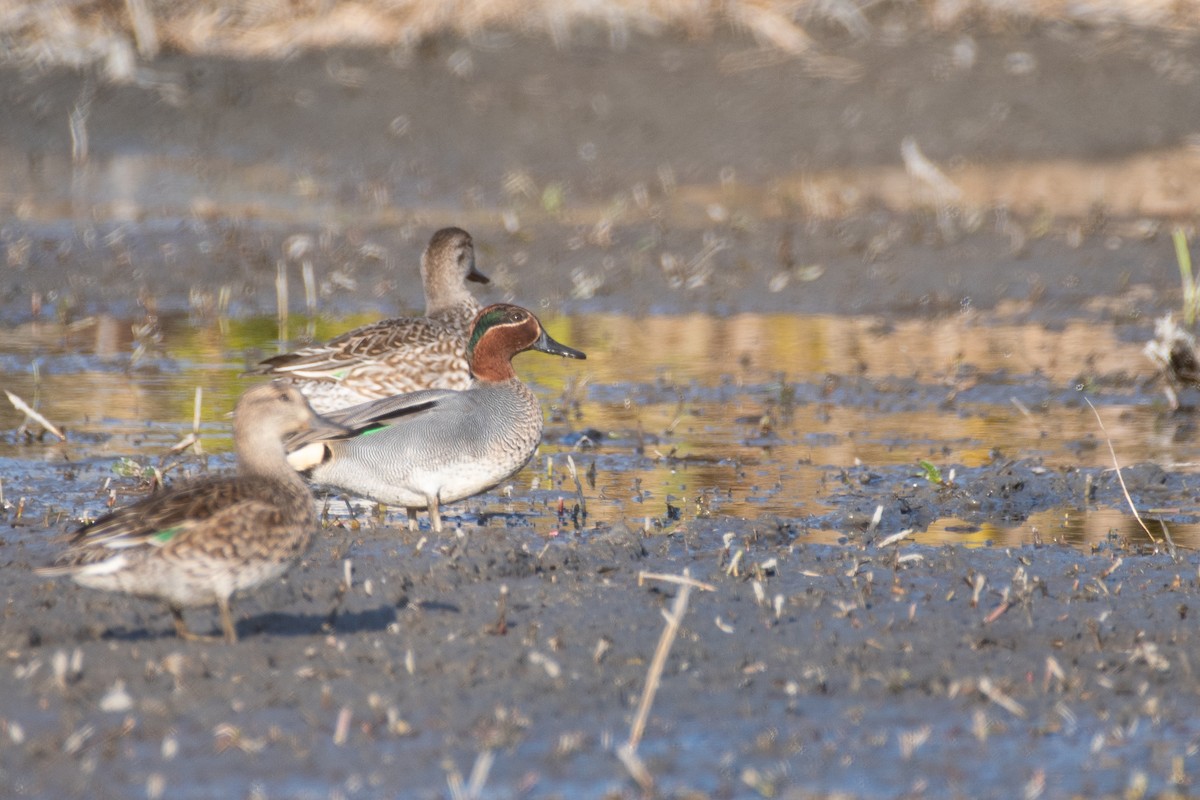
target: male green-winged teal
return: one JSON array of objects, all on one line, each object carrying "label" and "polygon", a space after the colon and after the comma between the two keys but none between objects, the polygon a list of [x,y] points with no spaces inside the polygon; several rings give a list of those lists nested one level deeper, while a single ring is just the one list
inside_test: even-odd
[{"label": "male green-winged teal", "polygon": [[171,609],[177,634],[186,640],[214,638],[191,633],[182,616],[183,607],[217,604],[226,641],[238,640],[228,604],[233,594],[281,576],[308,548],[316,525],[313,499],[304,480],[287,464],[284,437],[306,432],[326,435],[343,430],[315,414],[299,390],[278,381],[247,390],[236,405],[234,424],[238,474],[202,479],[140,500],[78,529],[54,565],[36,570],[44,575],[69,575],[84,586],[164,600]]},{"label": "male green-winged teal", "polygon": [[425,390],[356,406],[331,415],[331,419],[353,431],[348,435],[303,434],[289,443],[289,461],[316,483],[408,510],[410,528],[415,528],[417,509],[428,509],[434,531],[442,531],[440,505],[470,497],[492,487],[516,473],[529,461],[540,440],[543,422],[539,401],[514,373],[511,360],[516,354],[531,349],[572,358],[585,359],[585,354],[552,340],[532,313],[515,305],[498,304],[485,307],[476,319],[467,348],[473,380],[469,388],[459,391],[441,389]]},{"label": "male green-winged teal", "polygon": [[471,384],[465,348],[472,323],[481,306],[465,285],[468,280],[487,284],[490,280],[476,269],[472,237],[465,230],[453,227],[435,231],[420,260],[426,303],[426,317],[388,319],[349,331],[323,345],[316,345],[265,360],[248,374],[269,374],[293,381],[321,414],[372,400],[430,388],[465,389]]}]

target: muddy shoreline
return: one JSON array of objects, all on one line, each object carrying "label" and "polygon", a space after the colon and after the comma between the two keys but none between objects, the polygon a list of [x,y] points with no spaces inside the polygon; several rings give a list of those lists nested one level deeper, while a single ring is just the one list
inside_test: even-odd
[{"label": "muddy shoreline", "polygon": [[[478,527],[423,545],[397,527],[348,532],[331,529],[288,580],[238,603],[239,645],[199,647],[174,640],[166,613],[150,605],[34,579],[20,555],[6,565],[12,585],[4,629],[7,738],[0,759],[25,796],[106,796],[164,789],[162,796],[244,795],[444,797],[450,767],[466,773],[479,751],[494,752],[485,796],[638,796],[612,749],[622,743],[674,585],[638,580],[639,572],[689,572],[715,589],[694,593],[641,748],[659,791],[669,796],[1005,796],[1030,787],[1048,796],[1116,796],[1142,786],[1152,797],[1189,789],[1188,769],[1200,732],[1193,710],[1197,637],[1188,615],[1197,591],[1197,556],[1084,555],[1058,547],[983,549],[806,545],[804,533],[769,522],[720,520],[648,537],[623,527],[549,538],[529,528]],[[342,597],[337,586],[349,559],[354,585]]]},{"label": "muddy shoreline", "polygon": [[[99,511],[114,485],[125,499],[142,490],[128,475],[107,484],[117,449],[173,440],[192,395],[160,405],[172,415],[51,446],[9,434],[14,455],[1,460],[0,566],[7,584],[0,641],[0,777],[17,797],[553,798],[714,797],[1165,797],[1194,795],[1200,739],[1195,622],[1200,556],[1133,537],[1129,518],[1086,551],[1062,546],[1048,526],[1039,545],[974,548],[879,542],[905,529],[951,518],[967,528],[1049,512],[1124,508],[1095,432],[1062,441],[1061,419],[1037,416],[1106,392],[1128,437],[1152,428],[1164,451],[1184,454],[1195,427],[1166,411],[1144,363],[1079,367],[1079,389],[1030,371],[981,373],[960,350],[934,365],[856,378],[867,356],[853,355],[793,387],[815,424],[833,408],[855,408],[867,433],[892,406],[983,420],[1024,397],[1031,432],[1090,460],[1066,467],[971,431],[972,461],[964,466],[930,429],[897,444],[938,461],[944,485],[896,463],[773,461],[774,437],[802,439],[805,432],[761,424],[780,366],[735,352],[719,389],[686,393],[687,381],[576,387],[586,402],[694,406],[716,394],[735,413],[766,479],[808,470],[818,486],[785,513],[725,515],[698,496],[638,491],[623,520],[571,525],[574,490],[563,477],[457,505],[451,533],[407,532],[401,520],[334,516],[310,554],[283,582],[236,601],[237,646],[180,643],[161,607],[34,576],[73,517]],[[884,342],[912,320],[1033,321],[1044,334],[1084,321],[1131,343],[1180,300],[1169,226],[1191,218],[1105,205],[1124,185],[1083,215],[940,202],[918,191],[904,208],[849,191],[832,207],[786,190],[787,178],[812,171],[899,166],[906,136],[946,170],[1024,159],[1094,163],[1187,144],[1195,132],[1194,39],[1050,25],[952,37],[894,26],[873,43],[841,43],[865,68],[861,80],[840,83],[787,60],[759,62],[737,36],[706,42],[636,37],[622,54],[584,36],[564,52],[529,40],[436,41],[401,63],[385,52],[330,52],[272,64],[163,57],[155,86],[95,89],[87,163],[72,167],[68,118],[85,82],[78,73],[2,70],[0,134],[7,189],[0,193],[0,318],[6,327],[108,314],[122,323],[187,314],[199,331],[274,311],[281,263],[293,315],[304,312],[303,260],[311,263],[318,315],[389,314],[420,308],[415,259],[432,229],[458,223],[474,233],[491,301],[514,300],[544,313],[729,317],[738,312],[877,316],[872,338]],[[708,586],[693,592],[639,751],[656,785],[644,792],[618,760],[677,584],[639,576],[684,573]],[[1132,463],[1123,474],[1136,502],[1170,523],[1194,523],[1199,493],[1191,466]],[[625,474],[670,464],[670,438],[626,424],[586,454]],[[590,419],[558,412],[544,449],[563,454]],[[120,339],[122,352],[103,367],[150,396],[158,385],[121,361],[136,343]],[[206,344],[223,367],[246,357],[216,336]],[[33,356],[16,347],[11,373],[24,375]],[[137,369],[176,369],[168,352]],[[204,631],[216,616],[201,609],[190,617]]]}]

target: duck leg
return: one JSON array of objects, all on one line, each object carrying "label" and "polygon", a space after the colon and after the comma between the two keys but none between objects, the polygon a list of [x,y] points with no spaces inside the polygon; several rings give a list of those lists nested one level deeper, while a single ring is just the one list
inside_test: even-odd
[{"label": "duck leg", "polygon": [[410,532],[415,532],[419,530],[419,524],[417,515],[419,510],[415,508],[407,508],[408,524],[408,528]]},{"label": "duck leg", "polygon": [[440,513],[439,500],[436,495],[427,496],[427,507],[433,529],[436,533],[441,533],[443,529],[442,521]]},{"label": "duck leg", "polygon": [[218,637],[210,635],[198,634],[191,631],[186,624],[181,607],[171,603],[170,608],[172,615],[177,636],[181,639],[187,641],[202,641],[209,642],[217,640]]},{"label": "duck leg", "polygon": [[217,604],[220,614],[223,631],[226,642],[231,643],[236,643],[238,639],[230,608],[230,602],[228,597],[221,597],[217,599]]}]

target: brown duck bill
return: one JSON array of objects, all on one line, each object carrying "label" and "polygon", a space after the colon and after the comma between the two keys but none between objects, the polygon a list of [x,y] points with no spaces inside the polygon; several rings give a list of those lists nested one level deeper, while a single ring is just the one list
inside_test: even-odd
[{"label": "brown duck bill", "polygon": [[473,266],[471,270],[466,277],[468,281],[484,284],[490,284],[490,279]]},{"label": "brown duck bill", "polygon": [[543,330],[537,340],[530,348],[536,350],[546,353],[575,359],[586,360],[586,354],[581,351],[571,348],[558,342],[552,338]]}]

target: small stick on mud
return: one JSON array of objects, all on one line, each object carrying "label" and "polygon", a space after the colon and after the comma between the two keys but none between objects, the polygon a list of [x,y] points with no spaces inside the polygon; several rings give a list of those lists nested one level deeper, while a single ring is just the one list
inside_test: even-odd
[{"label": "small stick on mud", "polygon": [[446,777],[452,800],[478,800],[482,793],[494,761],[494,754],[492,750],[488,749],[479,752],[473,765],[467,784],[463,787],[461,774],[455,769]]},{"label": "small stick on mud", "polygon": [[6,390],[5,392],[11,404],[20,412],[25,413],[26,419],[22,424],[22,428],[31,420],[42,426],[48,432],[62,441],[65,441],[65,435],[42,415],[27,404],[18,396]]},{"label": "small stick on mud", "polygon": [[302,262],[301,269],[302,279],[304,287],[306,310],[305,338],[309,341],[315,338],[317,299],[317,289],[313,263],[310,259],[306,259]]},{"label": "small stick on mud", "polygon": [[876,547],[881,549],[898,542],[909,536],[913,533],[913,529],[909,528],[890,535],[881,540],[875,544]]},{"label": "small stick on mud", "polygon": [[194,444],[193,451],[196,455],[200,455],[202,451],[200,442],[199,427],[200,429],[203,388],[199,385],[195,388],[192,432],[194,439]]},{"label": "small stick on mud", "polygon": [[191,446],[195,455],[202,455],[202,447],[200,441],[199,431],[201,415],[202,399],[203,390],[201,386],[196,386],[194,397],[193,424],[191,433],[173,446],[170,451],[177,454]]},{"label": "small stick on mud", "polygon": [[1024,415],[1026,419],[1032,422],[1033,420],[1033,415],[1027,406],[1014,396],[1015,397],[1010,397],[1010,401],[1013,406]]},{"label": "small stick on mud", "polygon": [[683,617],[686,612],[692,586],[688,581],[690,577],[686,569],[679,583],[681,587],[669,613],[665,615],[666,625],[661,635],[647,673],[647,677],[631,729],[628,741],[617,749],[617,755],[637,783],[646,791],[650,791],[654,786],[653,778],[637,754],[637,749],[644,732],[649,713],[660,682],[666,659],[677,635]]},{"label": "small stick on mud", "polygon": [[971,607],[974,608],[978,607],[981,594],[987,582],[986,576],[979,572],[975,577],[974,581],[967,581],[972,589],[972,594]]},{"label": "small stick on mud", "polygon": [[87,124],[95,94],[94,84],[90,79],[86,79],[75,105],[68,116],[68,122],[72,145],[72,164],[79,166],[86,164],[88,160],[89,148],[89,141]]},{"label": "small stick on mud", "polygon": [[883,505],[881,504],[876,506],[870,523],[864,535],[869,536],[875,533],[881,523],[883,512]]},{"label": "small stick on mud", "polygon": [[995,621],[1012,607],[1012,602],[1006,598],[991,612],[984,619],[983,624],[986,625]]},{"label": "small stick on mud", "polygon": [[1155,537],[1142,519],[1132,500],[1125,483],[1120,465],[1111,440],[1108,435],[1101,417],[1089,398],[1084,397],[1084,400],[1092,411],[1104,436],[1109,449],[1117,476],[1125,498],[1135,519],[1153,543],[1158,546],[1159,542]]},{"label": "small stick on mud", "polygon": [[[1176,547],[1170,534],[1169,529],[1163,520],[1158,519],[1163,535],[1168,547],[1168,553],[1173,560],[1177,558],[1177,552]],[[0,501],[2,501],[2,497],[0,497]]]},{"label": "small stick on mud", "polygon": [[278,334],[280,352],[283,352],[286,346],[288,327],[288,279],[286,263],[282,260],[277,263],[277,273],[275,282],[277,299],[277,312]]},{"label": "small stick on mud", "polygon": [[333,737],[333,743],[337,746],[343,746],[346,742],[350,731],[350,727],[352,720],[352,709],[348,706],[343,706],[339,712],[335,726],[335,731]]},{"label": "small stick on mud", "polygon": [[569,473],[574,482],[580,510],[580,516],[577,520],[577,527],[580,517],[585,523],[587,516],[586,502],[583,492],[582,484],[579,478],[576,466],[572,456],[567,453],[567,464]]},{"label": "small stick on mud", "polygon": [[640,571],[638,574],[638,587],[643,586],[646,580],[656,580],[683,585],[687,585],[705,591],[713,592],[718,589],[715,585],[703,582],[691,577],[685,573],[683,576],[678,575]]},{"label": "small stick on mud", "polygon": [[1123,564],[1123,557],[1119,557],[1101,572],[1099,576],[1101,580],[1106,579]]},{"label": "small stick on mud", "polygon": [[896,545],[895,549],[892,554],[891,568],[895,569],[902,561],[900,554],[900,543],[913,533],[913,529],[909,528],[890,535],[875,543],[876,549],[883,549],[894,544]]},{"label": "small stick on mud", "polygon": [[508,588],[506,584],[502,584],[500,588],[500,593],[497,602],[498,615],[495,624],[488,629],[489,634],[501,636],[506,635],[508,629],[506,617]]},{"label": "small stick on mud", "polygon": [[302,262],[302,279],[304,287],[305,295],[306,310],[309,317],[314,317],[316,314],[317,302],[317,290],[314,267],[312,261],[307,259]]},{"label": "small stick on mud", "polygon": [[1003,708],[1019,718],[1025,718],[1027,713],[1022,705],[995,686],[989,678],[983,676],[978,683],[978,689],[987,699]]}]

